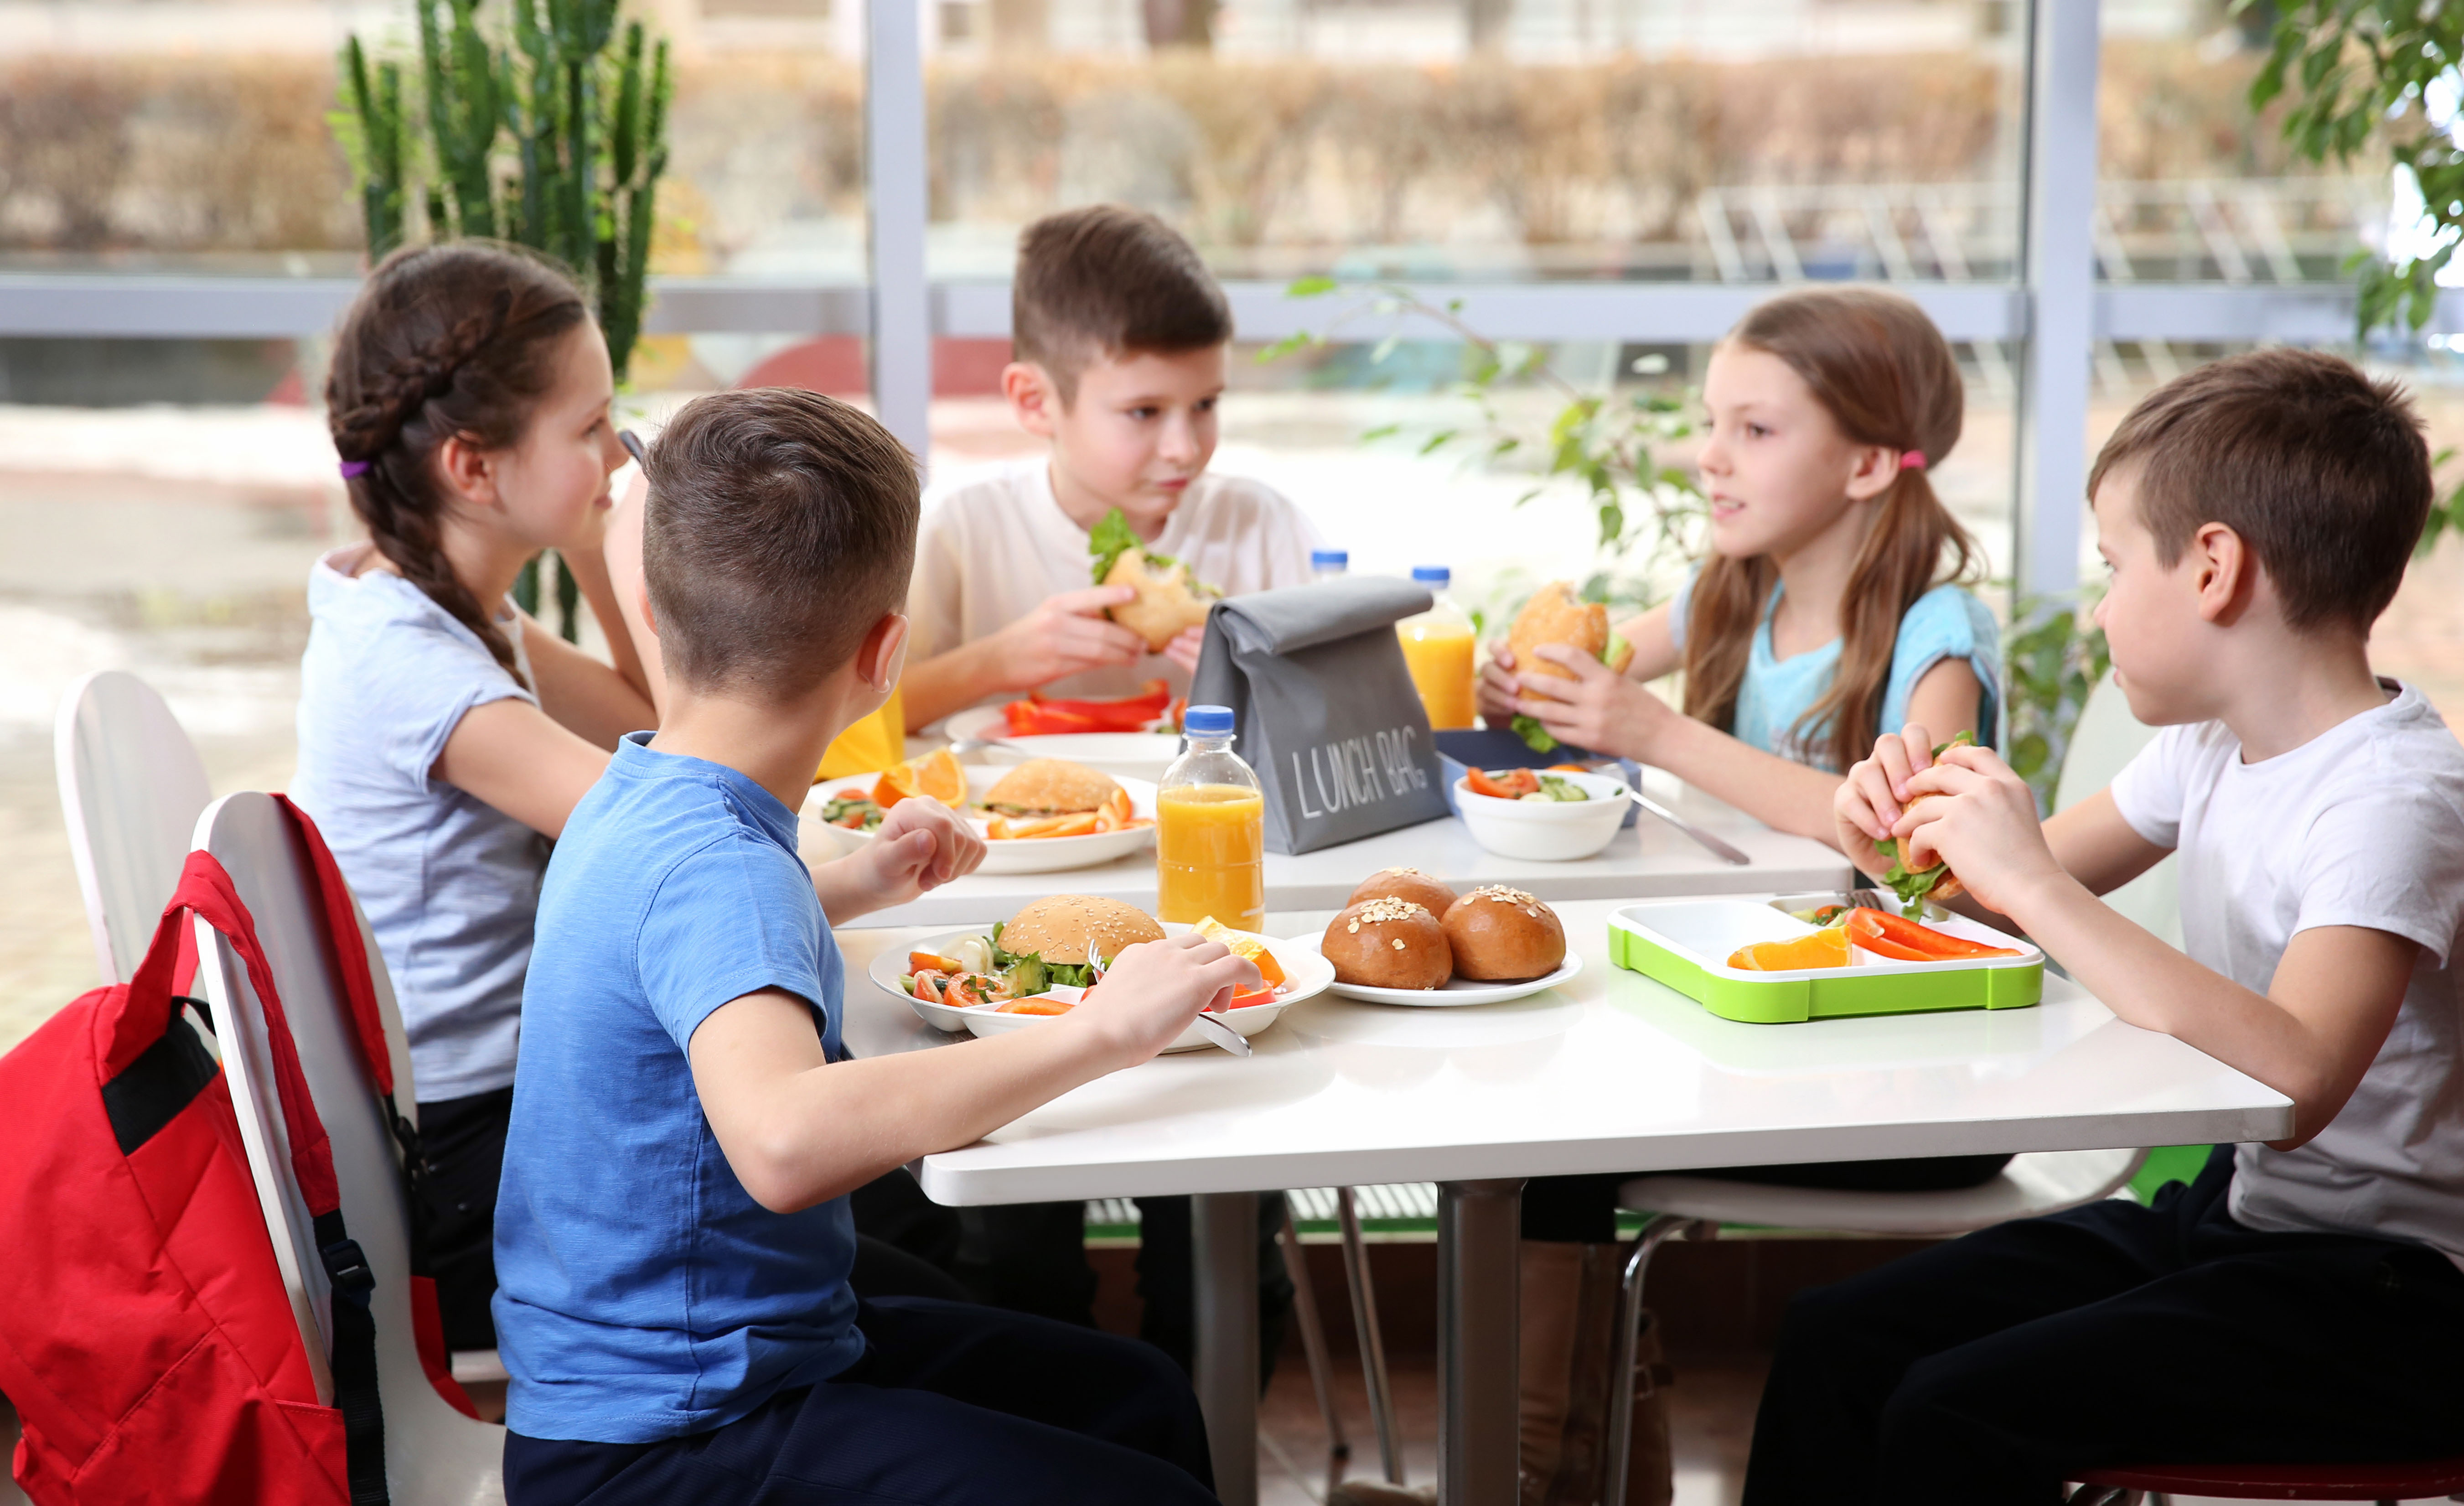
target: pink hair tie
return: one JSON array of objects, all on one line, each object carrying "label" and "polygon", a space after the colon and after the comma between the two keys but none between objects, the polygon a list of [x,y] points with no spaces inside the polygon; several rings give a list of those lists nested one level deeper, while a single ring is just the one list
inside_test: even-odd
[{"label": "pink hair tie", "polygon": [[1918,450],[1910,450],[1902,454],[1899,458],[1901,469],[1922,471],[1926,470],[1926,461],[1924,453]]},{"label": "pink hair tie", "polygon": [[372,462],[365,460],[342,461],[339,467],[340,474],[344,479],[353,478],[365,474],[372,468]]}]

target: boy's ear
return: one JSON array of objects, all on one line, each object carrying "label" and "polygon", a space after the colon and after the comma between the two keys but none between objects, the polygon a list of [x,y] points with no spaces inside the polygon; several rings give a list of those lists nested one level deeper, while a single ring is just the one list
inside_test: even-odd
[{"label": "boy's ear", "polygon": [[1010,403],[1017,422],[1027,432],[1040,437],[1051,438],[1062,405],[1049,373],[1036,363],[1013,362],[1004,366],[1001,380],[1002,393]]},{"label": "boy's ear", "polygon": [[2234,530],[2220,521],[2203,523],[2184,550],[2197,592],[2197,607],[2201,619],[2220,627],[2231,627],[2247,608],[2259,587],[2260,568],[2247,544]]},{"label": "boy's ear", "polygon": [[658,636],[658,626],[646,577],[638,583],[636,588],[636,602],[645,630],[655,640]]},{"label": "boy's ear", "polygon": [[910,621],[904,613],[891,611],[878,619],[862,642],[855,657],[855,668],[860,680],[869,689],[886,696],[896,686],[903,673],[906,651],[910,635]]}]

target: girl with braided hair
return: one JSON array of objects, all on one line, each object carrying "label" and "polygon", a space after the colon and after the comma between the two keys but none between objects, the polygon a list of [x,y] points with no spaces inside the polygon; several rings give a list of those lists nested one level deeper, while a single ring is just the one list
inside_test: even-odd
[{"label": "girl with braided hair", "polygon": [[[312,569],[294,798],[318,821],[365,912],[390,972],[408,1039],[429,1175],[429,1249],[449,1348],[493,1349],[494,1215],[511,1103],[521,998],[549,847],[627,733],[659,724],[648,673],[619,607],[601,540],[626,450],[610,416],[614,384],[605,343],[576,285],[558,269],[515,248],[465,242],[396,252],[373,271],[339,331],[327,390],[330,427],[354,508],[370,541],[330,552]],[[976,867],[983,846],[947,808],[919,800],[860,854],[814,868],[814,887],[833,923],[906,899]],[[608,636],[612,666],[566,643],[514,608],[509,593],[523,565],[553,547]],[[865,1240],[856,1277],[870,1295],[963,1296],[929,1266]]]},{"label": "girl with braided hair", "polygon": [[555,268],[511,249],[467,243],[399,251],[375,269],[339,331],[327,390],[330,427],[353,507],[370,541],[332,551],[312,568],[295,796],[324,831],[385,958],[406,1025],[430,1175],[429,1247],[450,1348],[493,1348],[493,1217],[536,903],[552,839],[626,731],[656,724],[640,664],[622,630],[611,634],[614,667],[591,657],[513,609],[508,593],[524,563],[555,547],[602,624],[621,624],[597,541],[612,476],[627,459],[608,415],[614,388],[605,344],[578,288]]}]

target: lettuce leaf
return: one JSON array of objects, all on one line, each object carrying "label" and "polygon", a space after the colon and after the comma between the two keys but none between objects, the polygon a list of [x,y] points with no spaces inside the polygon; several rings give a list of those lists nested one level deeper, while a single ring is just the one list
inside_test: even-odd
[{"label": "lettuce leaf", "polygon": [[1626,640],[1613,631],[1609,635],[1599,656],[1600,662],[1605,665],[1614,664],[1627,647]]},{"label": "lettuce leaf", "polygon": [[1532,751],[1544,754],[1555,751],[1560,745],[1557,740],[1544,728],[1538,720],[1527,715],[1517,714],[1510,722],[1511,730],[1522,739]]},{"label": "lettuce leaf", "polygon": [[1168,570],[1177,561],[1146,547],[1130,525],[1122,510],[1114,507],[1089,532],[1089,553],[1092,564],[1091,585],[1102,585],[1122,555],[1133,548],[1141,550],[1151,567],[1156,570]]},{"label": "lettuce leaf", "polygon": [[[1897,839],[1886,839],[1876,844],[1877,852],[1890,859],[1892,865],[1880,880],[1902,899],[1905,916],[1911,919],[1921,919],[1925,898],[1949,872],[1947,863],[1939,861],[1927,868],[1911,872],[1905,867]],[[1952,739],[1934,747],[1933,754],[1936,758],[1955,745],[1974,745],[1973,733],[1964,731]]]}]

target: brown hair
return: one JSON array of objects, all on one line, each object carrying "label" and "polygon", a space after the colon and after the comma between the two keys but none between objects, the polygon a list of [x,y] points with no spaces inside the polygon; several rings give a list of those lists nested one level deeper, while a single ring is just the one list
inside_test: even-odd
[{"label": "brown hair", "polygon": [[[1758,305],[1727,335],[1726,343],[1775,355],[1800,376],[1850,442],[1921,453],[1927,467],[1939,464],[1960,438],[1965,392],[1949,344],[1917,305],[1901,295],[1865,288],[1810,288],[1789,293]],[[1827,737],[1834,768],[1843,770],[1869,753],[1878,726],[1902,618],[1916,601],[1942,579],[1966,579],[1977,553],[1972,541],[1938,499],[1925,468],[1903,467],[1881,497],[1842,601],[1844,643],[1829,690],[1792,729],[1799,738]],[[1685,636],[1685,712],[1718,727],[1731,726],[1751,645],[1779,576],[1770,558],[1731,559],[1714,555],[1693,582]]]},{"label": "brown hair", "polygon": [[1233,337],[1233,323],[1223,293],[1188,241],[1153,214],[1115,205],[1095,205],[1051,214],[1030,224],[1021,235],[1013,291],[1013,359],[1041,365],[1050,374],[1065,407],[1074,401],[1078,376],[1092,360],[1140,353],[1172,354],[1223,344]]},{"label": "brown hair", "polygon": [[379,551],[407,578],[476,635],[507,672],[521,679],[512,643],[493,615],[453,573],[441,546],[441,524],[448,501],[430,460],[446,439],[455,436],[479,449],[503,449],[518,442],[534,410],[554,385],[561,340],[590,318],[581,291],[561,272],[525,253],[485,242],[398,250],[373,270],[340,328],[325,391],[330,432],[341,459],[365,467],[345,481],[352,505]]},{"label": "brown hair", "polygon": [[742,692],[773,704],[802,695],[852,656],[874,623],[903,602],[912,567],[920,506],[918,473],[913,456],[874,420],[850,405],[813,392],[772,387],[703,396],[680,410],[649,452],[644,565],[666,663],[684,681],[698,688]]},{"label": "brown hair", "polygon": [[2433,498],[2431,463],[2420,418],[2406,392],[2392,382],[2377,382],[2333,354],[2273,347],[2217,361],[2167,383],[2136,405],[2101,449],[2088,478],[2089,497],[2116,468],[2136,464],[2137,507],[2166,565],[2174,565],[2201,525],[2220,521],[2246,542],[2281,599],[2287,623],[2297,629],[2336,621],[2365,631],[2395,595]]}]

